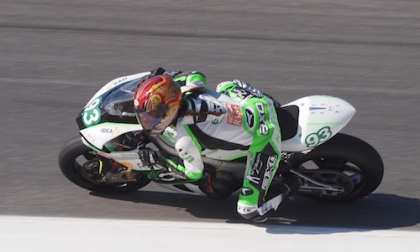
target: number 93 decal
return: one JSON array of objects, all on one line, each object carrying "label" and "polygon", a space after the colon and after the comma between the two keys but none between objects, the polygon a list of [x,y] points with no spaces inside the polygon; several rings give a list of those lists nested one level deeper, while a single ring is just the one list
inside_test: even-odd
[{"label": "number 93 decal", "polygon": [[305,143],[307,147],[313,147],[319,145],[319,144],[324,142],[332,136],[332,132],[330,127],[328,126],[327,126],[320,129],[315,133],[312,133],[308,135],[305,139]]},{"label": "number 93 decal", "polygon": [[82,118],[85,125],[87,127],[91,126],[98,123],[100,120],[100,111],[99,106],[101,101],[99,97],[88,104],[84,109]]}]

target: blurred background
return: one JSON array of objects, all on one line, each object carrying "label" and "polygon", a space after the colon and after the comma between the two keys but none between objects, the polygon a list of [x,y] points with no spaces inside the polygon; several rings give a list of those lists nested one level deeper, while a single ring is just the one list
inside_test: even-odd
[{"label": "blurred background", "polygon": [[420,98],[420,2],[416,0],[297,0],[291,1],[269,0],[265,1],[231,0],[194,1],[77,0],[0,0],[0,133],[2,145],[0,151],[0,215],[26,215],[164,219],[198,221],[237,221],[235,198],[221,202],[196,197],[170,194],[153,186],[134,194],[112,197],[91,194],[67,181],[60,173],[57,163],[57,153],[65,141],[78,134],[74,118],[95,91],[105,83],[116,77],[150,70],[159,66],[177,70],[199,70],[206,74],[212,86],[221,81],[239,78],[251,83],[285,103],[306,95],[324,94],[342,97],[355,106],[358,112],[345,131],[361,138],[373,145],[383,157],[385,164],[385,175],[382,186],[371,197],[348,205],[337,205],[298,198],[288,203],[277,215],[297,225],[320,225],[371,228],[403,228],[420,229],[420,169],[418,159],[420,155]]}]

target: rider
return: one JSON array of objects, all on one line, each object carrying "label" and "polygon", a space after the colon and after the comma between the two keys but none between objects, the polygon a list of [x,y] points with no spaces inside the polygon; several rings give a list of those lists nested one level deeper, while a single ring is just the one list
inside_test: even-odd
[{"label": "rider", "polygon": [[[240,80],[226,81],[217,85],[216,92],[208,88],[205,75],[199,72],[168,72],[160,67],[148,76],[146,80],[141,82],[135,94],[134,103],[139,123],[151,134],[158,134],[171,124],[175,126],[177,134],[175,148],[183,164],[172,165],[188,182],[196,182],[202,179],[204,167],[201,153],[204,149],[241,150],[247,150],[247,158],[246,169],[242,187],[237,206],[238,213],[245,218],[258,221],[266,220],[265,215],[271,210],[276,210],[282,200],[296,185],[296,181],[291,182],[287,179],[282,182],[280,192],[269,199],[267,193],[281,160],[281,140],[280,129],[273,100],[252,86]],[[145,158],[152,154],[146,151],[141,154],[152,166],[157,158]]]}]

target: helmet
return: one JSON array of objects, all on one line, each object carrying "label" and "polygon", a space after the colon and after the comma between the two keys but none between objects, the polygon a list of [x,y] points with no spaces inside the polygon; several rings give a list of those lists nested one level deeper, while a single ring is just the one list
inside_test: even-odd
[{"label": "helmet", "polygon": [[180,87],[175,83],[170,75],[166,74],[153,76],[140,84],[134,96],[134,105],[138,122],[140,123],[145,130],[151,130],[152,133],[160,133],[173,122],[177,115],[181,104],[181,96],[182,96]]}]

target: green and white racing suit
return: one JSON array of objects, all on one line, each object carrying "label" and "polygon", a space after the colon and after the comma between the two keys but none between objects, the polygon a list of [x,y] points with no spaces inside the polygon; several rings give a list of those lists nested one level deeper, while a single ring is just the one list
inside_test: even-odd
[{"label": "green and white racing suit", "polygon": [[266,202],[267,192],[278,167],[281,157],[280,145],[281,141],[280,130],[275,109],[272,100],[261,92],[250,85],[239,80],[227,81],[218,84],[216,92],[208,89],[205,76],[198,72],[174,75],[174,80],[182,86],[183,94],[183,109],[176,123],[177,137],[175,147],[178,154],[183,161],[183,165],[178,165],[177,169],[183,172],[189,180],[196,181],[202,178],[204,166],[202,158],[202,153],[205,149],[242,150],[247,152],[247,158],[246,169],[242,188],[238,203],[238,211],[245,219],[263,215],[272,209],[277,209],[282,199],[281,195]]}]

